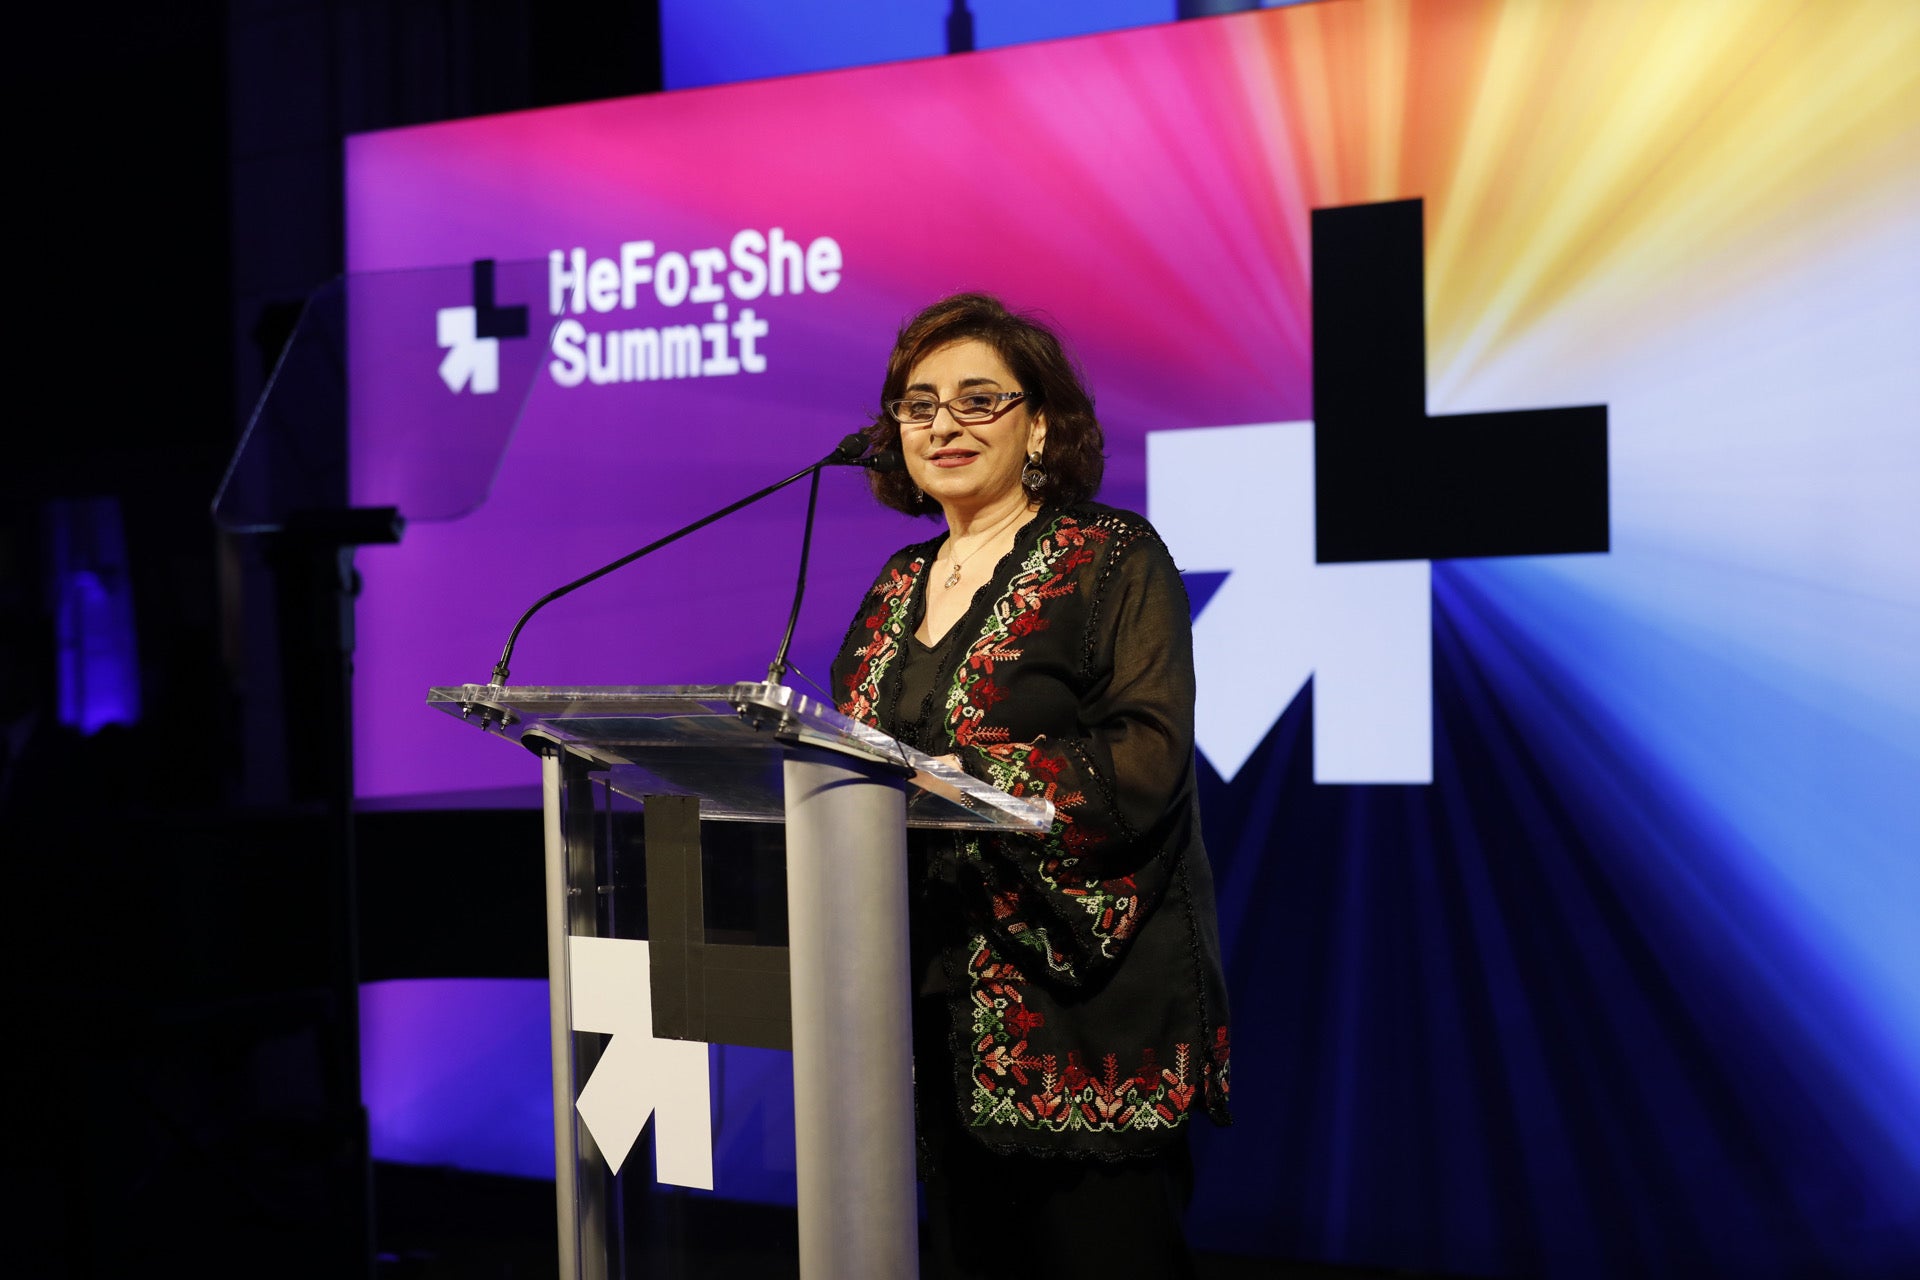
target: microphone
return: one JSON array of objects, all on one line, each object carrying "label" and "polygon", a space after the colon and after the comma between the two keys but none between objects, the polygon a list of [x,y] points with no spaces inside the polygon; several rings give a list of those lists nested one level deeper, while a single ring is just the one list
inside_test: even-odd
[{"label": "microphone", "polygon": [[869,443],[863,433],[855,432],[844,437],[819,465],[861,465]]},{"label": "microphone", "polygon": [[[782,642],[768,669],[767,683],[781,684],[789,667],[786,661],[802,604],[818,493],[820,470],[815,468],[811,482],[795,593]],[[845,438],[828,460],[829,465],[836,460],[847,462],[882,473],[896,472],[905,469],[904,454],[898,447],[868,455],[864,451],[868,443],[864,435],[857,433]]]},{"label": "microphone", "polygon": [[[531,605],[516,622],[490,675],[490,685],[505,686],[509,677],[509,662],[521,631],[533,615],[548,604],[694,532],[811,475],[812,481],[802,553],[800,587],[804,588],[804,578],[820,474],[827,466],[852,465],[889,469],[879,460],[886,455],[866,456],[868,441],[863,433],[857,432],[845,436],[828,455],[788,476],[545,594]],[[787,630],[789,641],[799,608],[798,591]],[[783,642],[776,664],[783,670],[787,644]]]},{"label": "microphone", "polygon": [[[794,598],[782,642],[768,669],[767,683],[781,684],[789,667],[786,659],[793,637],[803,598],[818,491],[820,470],[815,468],[811,483]],[[897,472],[905,469],[904,456],[899,446],[868,455],[864,451],[868,442],[863,434],[856,433],[845,438],[823,466],[839,460],[883,473]]]}]

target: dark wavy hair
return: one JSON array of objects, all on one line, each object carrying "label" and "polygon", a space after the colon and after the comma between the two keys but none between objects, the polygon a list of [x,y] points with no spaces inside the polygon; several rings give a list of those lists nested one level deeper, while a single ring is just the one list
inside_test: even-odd
[{"label": "dark wavy hair", "polygon": [[[942,299],[921,311],[902,326],[890,355],[880,398],[882,404],[903,395],[911,370],[926,356],[953,343],[976,339],[993,348],[1018,381],[1029,410],[1044,412],[1047,427],[1041,461],[1048,478],[1036,496],[1043,505],[1069,504],[1091,498],[1098,491],[1104,470],[1103,434],[1077,366],[1053,331],[1030,315],[1012,312],[998,299],[982,293],[961,293]],[[884,505],[909,514],[937,514],[940,508],[916,486],[906,470],[874,470],[867,473],[874,496]],[[898,424],[882,410],[864,431],[875,452],[899,454],[902,449]]]}]

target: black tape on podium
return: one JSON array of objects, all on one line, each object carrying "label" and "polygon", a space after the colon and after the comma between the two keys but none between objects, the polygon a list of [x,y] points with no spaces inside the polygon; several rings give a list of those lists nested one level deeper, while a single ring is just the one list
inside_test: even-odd
[{"label": "black tape on podium", "polygon": [[655,1037],[788,1050],[792,1048],[788,948],[707,942],[698,800],[695,796],[648,796],[644,802],[648,927],[654,1031]]}]

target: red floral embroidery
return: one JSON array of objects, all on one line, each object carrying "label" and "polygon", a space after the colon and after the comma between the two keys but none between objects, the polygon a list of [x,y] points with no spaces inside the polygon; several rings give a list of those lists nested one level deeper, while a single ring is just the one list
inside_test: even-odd
[{"label": "red floral embroidery", "polygon": [[[1038,612],[1048,601],[1072,595],[1079,587],[1073,571],[1094,559],[1093,543],[1104,543],[1110,535],[1107,530],[1065,518],[1043,534],[1023,567],[991,610],[979,637],[972,644],[956,678],[956,695],[949,703],[948,718],[954,741],[962,746],[983,746],[1005,742],[1005,729],[987,729],[982,723],[986,711],[1007,697],[1006,689],[992,678],[999,665],[1019,661],[1023,651],[1018,639],[1045,629],[1047,622]],[[995,777],[996,784],[1013,794],[1029,794]]]},{"label": "red floral embroidery", "polygon": [[1007,1025],[1023,1038],[1045,1023],[1042,1015],[1022,1005],[1006,1016]]},{"label": "red floral embroidery", "polygon": [[1183,1044],[1176,1046],[1176,1059],[1177,1069],[1163,1069],[1162,1078],[1167,1086],[1166,1097],[1182,1113],[1188,1110],[1195,1092],[1194,1085],[1185,1082],[1188,1066],[1188,1047]]},{"label": "red floral embroidery", "polygon": [[1214,1086],[1224,1098],[1230,1096],[1230,1044],[1228,1026],[1216,1027],[1213,1048],[1203,1069],[1212,1079]]},{"label": "red floral embroidery", "polygon": [[906,633],[906,613],[913,585],[926,562],[917,557],[901,570],[895,570],[876,602],[876,611],[864,618],[864,626],[872,634],[860,654],[859,662],[846,682],[850,696],[837,707],[845,715],[878,727],[877,701],[880,681],[899,649],[900,641]]},{"label": "red floral embroidery", "polygon": [[1196,1091],[1189,1078],[1190,1045],[1175,1044],[1173,1066],[1163,1067],[1153,1046],[1141,1048],[1137,1069],[1125,1073],[1118,1053],[1103,1053],[1097,1074],[1086,1069],[1078,1052],[1069,1051],[1063,1072],[1052,1054],[1034,1053],[1030,1036],[1045,1025],[1044,1015],[1026,1005],[1017,968],[995,956],[985,937],[975,937],[969,967],[973,985],[973,1123],[980,1126],[1013,1125],[1033,1129],[1111,1133],[1183,1124]]}]

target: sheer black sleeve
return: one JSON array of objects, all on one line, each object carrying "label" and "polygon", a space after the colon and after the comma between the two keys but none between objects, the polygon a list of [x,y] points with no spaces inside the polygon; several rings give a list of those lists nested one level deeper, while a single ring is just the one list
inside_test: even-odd
[{"label": "sheer black sleeve", "polygon": [[1117,958],[1161,896],[1193,826],[1193,669],[1189,609],[1185,589],[1163,544],[1143,525],[1118,530],[1106,555],[1086,565],[1089,606],[1080,638],[1077,723],[1026,742],[990,743],[962,753],[969,770],[1012,793],[1044,795],[1056,804],[1056,823],[1044,841],[1003,838],[973,844],[992,907],[994,927],[1008,939],[1042,951],[1057,978],[1078,984]]}]

